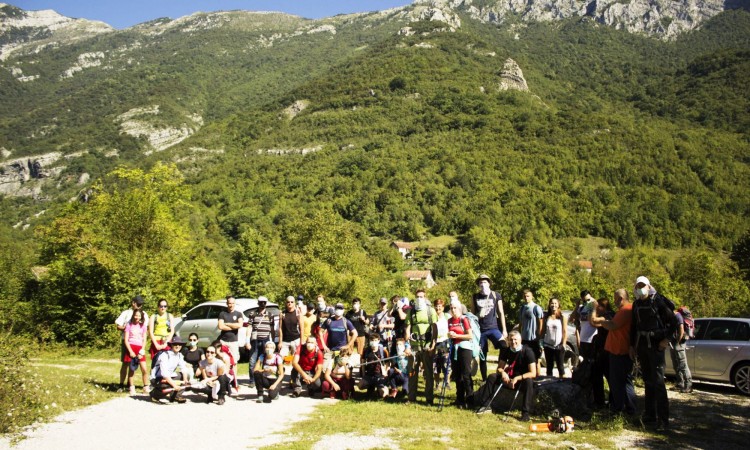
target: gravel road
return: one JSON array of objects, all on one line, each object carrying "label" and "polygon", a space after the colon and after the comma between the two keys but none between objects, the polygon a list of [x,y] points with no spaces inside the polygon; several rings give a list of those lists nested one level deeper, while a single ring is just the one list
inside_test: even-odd
[{"label": "gravel road", "polygon": [[[151,448],[166,448],[185,449],[201,447],[230,449],[255,448],[276,443],[280,437],[278,433],[297,420],[311,413],[316,406],[332,400],[317,400],[306,397],[295,398],[281,396],[271,404],[256,404],[256,390],[246,387],[247,379],[240,379],[241,385],[239,393],[236,397],[228,398],[224,405],[206,404],[204,395],[186,393],[187,403],[158,405],[152,403],[147,395],[125,396],[83,409],[62,414],[53,422],[41,425],[27,432],[27,438],[12,446],[7,439],[0,439],[0,449],[28,450],[67,449],[85,450]],[[157,431],[153,424],[160,424]]]}]

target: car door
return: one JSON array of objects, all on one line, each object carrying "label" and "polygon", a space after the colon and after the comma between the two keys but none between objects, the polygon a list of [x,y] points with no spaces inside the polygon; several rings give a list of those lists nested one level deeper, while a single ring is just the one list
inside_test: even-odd
[{"label": "car door", "polygon": [[718,380],[728,380],[730,367],[741,350],[741,343],[736,340],[739,336],[747,333],[747,322],[719,319],[696,320],[696,326],[698,333],[695,339],[688,341],[687,345],[688,351],[693,354],[693,358],[688,360],[689,365],[692,361],[693,366],[689,366],[696,377],[700,377]]},{"label": "car door", "polygon": [[199,341],[198,345],[203,348],[209,346],[213,340],[210,334],[205,331],[211,327],[211,322],[214,322],[214,327],[216,327],[216,320],[212,321],[209,317],[209,313],[212,309],[212,305],[202,305],[192,309],[186,314],[180,327],[180,335],[184,340],[188,339],[190,333],[195,333],[199,336]]}]

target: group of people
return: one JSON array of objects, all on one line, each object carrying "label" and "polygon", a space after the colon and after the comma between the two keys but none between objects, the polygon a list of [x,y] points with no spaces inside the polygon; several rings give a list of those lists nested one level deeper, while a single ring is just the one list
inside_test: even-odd
[{"label": "group of people", "polygon": [[[173,319],[164,300],[158,302],[158,312],[149,317],[142,309],[144,300],[138,295],[115,322],[123,333],[121,385],[127,380],[130,392],[135,395],[134,374],[140,367],[145,390],[156,401],[185,401],[181,394],[187,387],[207,393],[208,401],[221,403],[238,388],[236,371],[241,344],[249,351],[250,387],[257,389],[257,401],[269,403],[278,398],[285,376],[284,363],[291,363],[290,389],[292,398],[302,395],[349,399],[357,387],[369,397],[415,402],[419,377],[423,375],[426,404],[435,404],[435,387],[442,387],[442,398],[452,379],[456,386],[455,407],[485,410],[501,388],[513,389],[523,396],[521,420],[528,420],[534,405],[534,381],[540,374],[540,357],[544,352],[548,376],[565,377],[564,359],[568,337],[568,318],[561,311],[559,298],[550,298],[546,311],[536,304],[533,293],[525,289],[517,318],[518,329],[508,333],[502,296],[491,288],[492,280],[484,274],[475,279],[478,289],[467,308],[452,291],[447,302],[443,298],[430,302],[424,289],[416,290],[414,301],[398,296],[380,299],[378,311],[370,316],[361,308],[361,300],[355,298],[348,313],[342,303],[329,306],[321,294],[313,304],[289,295],[278,317],[267,310],[268,299],[259,297],[257,312],[250,317],[235,309],[235,299],[230,295],[218,320],[219,339],[204,350],[197,347],[198,335],[191,334],[187,342],[174,335]],[[610,382],[609,408],[615,412],[636,413],[631,366],[637,355],[646,385],[646,409],[643,420],[668,427],[668,402],[664,385],[664,350],[669,346],[684,357],[684,345],[673,303],[655,291],[646,277],[638,277],[634,291],[637,300],[631,304],[626,289],[618,289],[614,295],[617,314],[609,306],[608,298],[594,300],[588,291],[581,292],[581,300],[569,319],[576,324],[576,340],[585,364],[591,364],[595,406],[605,405],[603,376]],[[489,342],[499,353],[497,370],[488,376],[485,356],[489,354]],[[478,353],[482,386],[474,392],[472,366]],[[690,372],[685,363],[681,373],[682,390],[690,390]],[[151,371],[146,368],[145,341],[150,339]],[[248,327],[244,344],[238,341],[240,327]]]}]

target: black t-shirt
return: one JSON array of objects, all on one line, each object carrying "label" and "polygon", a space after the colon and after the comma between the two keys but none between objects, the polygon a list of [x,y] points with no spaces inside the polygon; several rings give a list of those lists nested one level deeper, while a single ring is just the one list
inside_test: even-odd
[{"label": "black t-shirt", "polygon": [[283,314],[281,327],[282,325],[283,341],[286,342],[291,342],[301,337],[299,323],[299,318],[295,312],[285,311]]},{"label": "black t-shirt", "polygon": [[536,364],[537,360],[533,350],[524,344],[519,352],[514,352],[508,347],[500,349],[500,359],[506,362],[505,372],[512,378],[529,372],[529,364]]},{"label": "black t-shirt", "polygon": [[197,349],[193,351],[189,351],[187,347],[183,347],[181,352],[186,363],[191,365],[196,371],[201,360],[204,355],[204,350],[200,348],[195,348]]},{"label": "black t-shirt", "polygon": [[[236,323],[241,322],[244,315],[239,311],[236,310],[231,313],[227,311],[220,313],[219,319],[224,321],[224,323]],[[224,341],[229,342],[236,342],[238,339],[238,330],[221,330],[219,338]]]},{"label": "black t-shirt", "polygon": [[367,315],[364,310],[360,310],[358,313],[353,310],[351,310],[346,314],[346,318],[351,321],[355,328],[359,336],[364,337],[366,333]]}]

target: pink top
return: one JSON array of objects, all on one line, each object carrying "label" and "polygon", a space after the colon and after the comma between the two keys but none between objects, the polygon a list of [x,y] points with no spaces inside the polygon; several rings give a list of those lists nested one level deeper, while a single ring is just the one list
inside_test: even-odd
[{"label": "pink top", "polygon": [[143,347],[145,341],[145,337],[147,332],[147,324],[134,324],[131,322],[127,322],[125,329],[125,333],[129,336],[128,341],[129,344]]}]

